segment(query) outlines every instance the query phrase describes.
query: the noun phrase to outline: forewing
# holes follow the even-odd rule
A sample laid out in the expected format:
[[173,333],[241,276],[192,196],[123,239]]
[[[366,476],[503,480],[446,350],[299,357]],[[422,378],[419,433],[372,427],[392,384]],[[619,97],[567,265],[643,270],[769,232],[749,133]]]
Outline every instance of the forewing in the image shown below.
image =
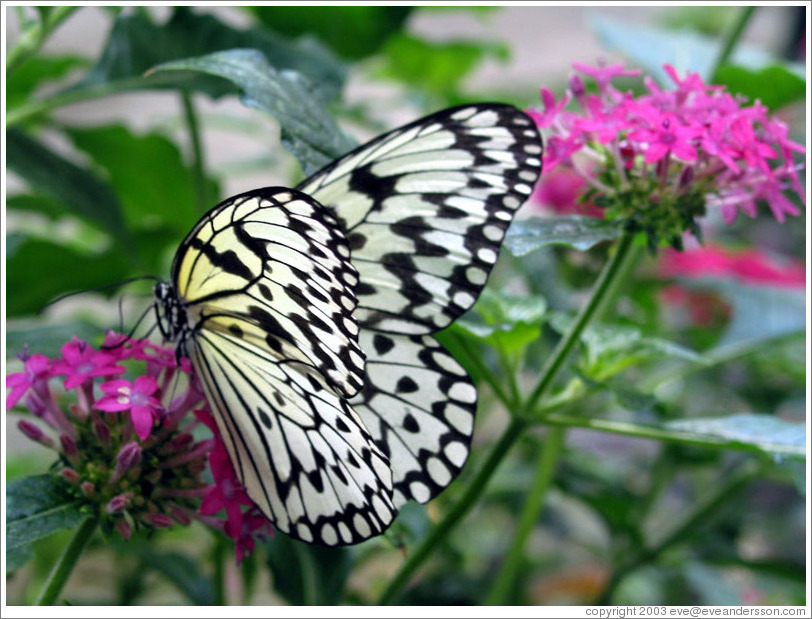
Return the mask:
[[345,237],[332,214],[315,200],[295,190],[280,188],[267,188],[246,193],[227,200],[205,215],[183,242],[173,265],[175,288],[185,310],[187,319],[194,329],[226,333],[251,344],[277,361],[298,362],[322,375],[336,394],[348,397],[358,392],[363,384],[363,355],[357,343],[358,326],[353,317],[356,301],[357,271],[349,260],[349,251]]
[[517,108],[499,104],[477,104],[448,109],[387,133],[336,161],[302,183],[298,188],[333,210],[345,228],[360,282],[356,290],[360,304],[355,315],[361,327],[390,333],[419,334],[432,333],[444,327],[473,305],[498,257],[500,245],[516,210],[527,199],[541,171],[542,142],[532,120]]
[[353,544],[384,532],[396,514],[392,501],[391,473],[388,459],[378,448],[356,412],[329,388],[327,381],[309,366],[297,361],[280,362],[269,351],[230,333],[203,329],[190,345],[190,357],[203,386],[236,473],[251,498],[280,530],[302,541],[333,545]]

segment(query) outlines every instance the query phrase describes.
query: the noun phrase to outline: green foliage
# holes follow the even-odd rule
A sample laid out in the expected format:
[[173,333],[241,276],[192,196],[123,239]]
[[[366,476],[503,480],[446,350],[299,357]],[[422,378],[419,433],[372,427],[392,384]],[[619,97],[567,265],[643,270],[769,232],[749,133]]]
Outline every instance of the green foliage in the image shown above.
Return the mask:
[[602,242],[616,239],[621,231],[617,223],[589,217],[576,216],[550,218],[530,217],[517,220],[509,229],[505,238],[505,247],[516,256],[524,256],[546,245],[567,245],[583,252]]
[[405,6],[322,6],[316,9],[308,6],[254,6],[246,8],[267,27],[286,36],[314,36],[327,45],[342,57],[358,60],[377,53],[390,37],[402,29],[413,8]]
[[759,69],[750,69],[744,66],[726,65],[719,68],[716,74],[714,82],[726,85],[730,92],[745,96],[751,101],[758,100],[772,110],[776,110],[789,104],[803,101],[806,94],[806,82],[804,78],[785,66],[779,65],[770,66]]
[[59,530],[75,528],[88,518],[63,491],[52,475],[40,475],[16,480],[8,484],[6,490],[6,548],[7,570],[12,571],[20,567],[32,557],[31,545],[39,539],[46,537]]
[[295,605],[333,605],[340,602],[343,588],[352,567],[350,551],[346,548],[338,548],[309,545],[278,534],[266,544],[268,560],[275,590],[289,603]]
[[198,71],[228,79],[241,88],[245,104],[276,117],[281,124],[282,142],[298,159],[307,175],[311,174],[353,147],[354,143],[335,123],[319,98],[312,96],[312,86],[298,73],[291,71],[279,73],[269,66],[262,55],[252,50],[230,50],[201,57],[160,65],[153,70],[157,73],[164,71]]
[[[466,366],[479,388],[480,405],[471,460],[449,490],[428,505],[406,505],[386,536],[350,549],[310,547],[278,534],[233,572],[222,534],[200,525],[119,543],[108,589],[120,604],[151,603],[156,576],[177,602],[205,605],[265,601],[270,590],[289,604],[360,604],[376,602],[474,604],[497,598],[512,603],[742,604],[761,594],[762,603],[803,603],[804,553],[796,541],[805,527],[805,292],[744,284],[728,278],[661,280],[655,256],[624,249],[625,232],[613,223],[586,217],[528,217],[515,220],[504,241],[508,249],[476,306],[437,338]],[[239,99],[255,112],[250,129],[264,150],[240,159],[239,166],[271,170],[267,161],[282,150],[272,137],[278,124],[282,143],[308,174],[356,144],[334,119],[338,115],[370,130],[382,115],[376,102],[348,105],[340,95],[350,72],[367,80],[385,80],[430,110],[482,96],[466,91],[466,80],[486,61],[507,59],[509,46],[489,40],[428,41],[409,29],[409,16],[461,7],[262,7],[238,9],[256,19],[255,27],[236,28],[217,15],[177,6],[159,21],[146,9],[108,9],[109,33],[92,60],[40,52],[54,28],[84,9],[76,7],[23,7],[22,37],[10,45],[7,69],[7,160],[15,179],[6,202],[11,226],[6,239],[7,355],[28,350],[52,356],[74,335],[97,342],[110,320],[82,307],[81,319],[59,314],[49,322],[35,315],[58,294],[106,286],[135,275],[165,275],[175,248],[202,212],[220,197],[223,169],[207,165],[203,154],[187,147],[212,128],[228,133],[238,124],[200,111],[198,95]],[[7,557],[12,587],[29,578],[14,599],[30,599],[55,562],[63,534],[88,518],[62,494],[55,476],[27,477],[42,459],[13,449],[8,453]],[[591,23],[604,44],[667,84],[662,62],[709,77],[723,45],[707,36],[594,17]],[[804,76],[797,66],[740,46],[715,74],[716,81],[773,109],[805,100]],[[79,101],[116,106],[115,94],[139,95],[164,90],[165,113],[146,132],[90,119],[76,125],[54,111]],[[784,238],[787,252],[803,256],[803,235],[758,219],[728,228],[725,235],[742,245]],[[725,315],[711,324],[695,323],[664,295],[673,288],[713,295]],[[612,272],[618,281],[601,292],[606,305],[580,326],[576,310],[601,306],[590,291],[604,264],[627,251],[625,267]],[[224,585],[239,578],[242,600]],[[552,435],[563,445],[547,462]],[[497,585],[504,570],[514,570],[506,585]],[[528,521],[531,539],[515,533]],[[541,486],[535,508],[527,496]],[[572,60],[561,54],[561,76]],[[481,14],[493,7],[463,7]]]

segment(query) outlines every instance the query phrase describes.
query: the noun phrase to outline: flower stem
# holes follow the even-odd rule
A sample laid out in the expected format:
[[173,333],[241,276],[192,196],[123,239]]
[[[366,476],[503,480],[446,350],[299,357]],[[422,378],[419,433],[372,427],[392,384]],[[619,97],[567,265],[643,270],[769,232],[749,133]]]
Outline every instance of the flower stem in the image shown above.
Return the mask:
[[654,546],[642,550],[633,555],[624,565],[616,569],[601,597],[595,604],[602,605],[609,604],[616,589],[624,577],[641,566],[654,560],[666,550],[677,543],[687,539],[700,529],[701,525],[727,503],[730,498],[736,494],[762,471],[762,463],[750,460],[737,471],[730,475],[715,492],[700,503],[689,515],[666,536]]
[[[511,448],[531,422],[531,413],[535,411],[537,403],[551,385],[585,328],[604,305],[604,298],[614,291],[619,275],[625,272],[623,266],[633,245],[634,233],[626,230],[620,238],[610,261],[605,265],[587,305],[583,308],[568,334],[558,343],[542,373],[542,378],[527,402],[516,410],[507,428],[491,451],[475,477],[455,506],[429,533],[419,546],[414,550],[382,594],[378,604],[383,605],[391,603],[397,598],[413,574],[446,536],[464,517],[484,492],[488,482]],[[546,468],[554,469],[557,456]],[[540,491],[542,501],[545,492]]]
[[199,212],[204,213],[213,205],[209,203],[206,183],[204,157],[200,135],[199,122],[190,91],[184,88],[181,92],[181,97],[185,122],[190,138],[192,150],[192,178],[193,188]]
[[538,520],[548,491],[552,484],[559,459],[565,444],[566,429],[562,427],[553,427],[548,432],[542,445],[534,481],[523,507],[516,533],[500,570],[485,599],[485,605],[503,605],[507,603],[523,561],[526,542]]
[[480,468],[477,474],[460,499],[446,516],[430,532],[420,545],[415,549],[389,584],[379,600],[377,605],[385,605],[393,602],[416,570],[436,548],[440,542],[468,512],[481,495],[494,472],[511,447],[527,426],[524,420],[514,417],[507,428],[489,454],[485,462]]
[[94,517],[89,517],[78,528],[49,575],[45,585],[37,600],[35,605],[53,605],[63,588],[74,568],[79,557],[95,531],[99,521]]
[[726,34],[718,57],[711,70],[708,74],[711,78],[711,82],[715,82],[718,70],[727,63],[735,48],[738,44],[744,31],[749,23],[757,7],[753,6],[746,6],[741,9],[736,20]]
[[6,78],[25,61],[38,52],[50,33],[74,12],[80,8],[76,6],[55,6],[40,21],[31,25],[23,30],[18,40],[8,51],[6,65]]
[[574,323],[565,337],[560,340],[547,363],[542,370],[540,380],[535,389],[528,399],[524,410],[525,414],[532,415],[535,411],[538,403],[549,388],[578,342],[585,328],[604,306],[606,299],[614,296],[614,291],[620,280],[619,276],[626,272],[625,264],[633,245],[635,234],[627,230],[621,235],[611,258],[602,271],[589,300],[579,313]]

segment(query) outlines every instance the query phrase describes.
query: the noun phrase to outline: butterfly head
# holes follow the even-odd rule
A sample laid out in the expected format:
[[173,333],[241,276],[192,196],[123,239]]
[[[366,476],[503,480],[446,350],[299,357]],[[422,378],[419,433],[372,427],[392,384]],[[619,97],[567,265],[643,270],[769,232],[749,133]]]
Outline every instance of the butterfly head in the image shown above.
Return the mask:
[[154,286],[155,308],[158,325],[162,335],[169,341],[173,342],[181,338],[188,329],[186,313],[172,285],[167,282],[159,282]]

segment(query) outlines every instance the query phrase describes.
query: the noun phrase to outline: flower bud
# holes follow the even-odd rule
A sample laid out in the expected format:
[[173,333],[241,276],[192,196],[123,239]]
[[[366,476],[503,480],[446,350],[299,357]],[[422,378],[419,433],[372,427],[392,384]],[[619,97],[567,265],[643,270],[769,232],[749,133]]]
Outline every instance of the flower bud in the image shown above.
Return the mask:
[[74,457],[78,454],[78,450],[74,439],[66,434],[62,434],[60,437],[60,442],[62,449],[64,453],[69,459]]
[[123,511],[130,503],[132,497],[132,493],[123,493],[112,498],[105,508],[105,511],[109,514],[117,513]]
[[116,483],[135,465],[141,462],[141,449],[137,442],[131,441],[123,446],[116,457],[116,464],[114,472],[109,481],[111,485]]
[[60,472],[60,476],[66,480],[71,483],[77,483],[80,481],[81,477],[79,473],[73,469],[69,467],[64,467]]
[[54,447],[54,441],[49,437],[36,425],[26,420],[20,420],[18,423],[18,427],[28,438],[48,447]]
[[121,519],[116,522],[115,527],[116,530],[124,541],[129,540],[132,534],[132,527],[128,521],[124,519]]
[[95,485],[89,481],[85,481],[80,484],[80,488],[83,494],[88,498],[94,496],[96,491]]
[[160,513],[148,513],[141,517],[143,521],[150,526],[157,528],[169,528],[173,526],[173,520],[168,515]]
[[94,432],[99,442],[106,446],[110,446],[111,432],[109,426],[101,420],[94,421],[93,428]]

